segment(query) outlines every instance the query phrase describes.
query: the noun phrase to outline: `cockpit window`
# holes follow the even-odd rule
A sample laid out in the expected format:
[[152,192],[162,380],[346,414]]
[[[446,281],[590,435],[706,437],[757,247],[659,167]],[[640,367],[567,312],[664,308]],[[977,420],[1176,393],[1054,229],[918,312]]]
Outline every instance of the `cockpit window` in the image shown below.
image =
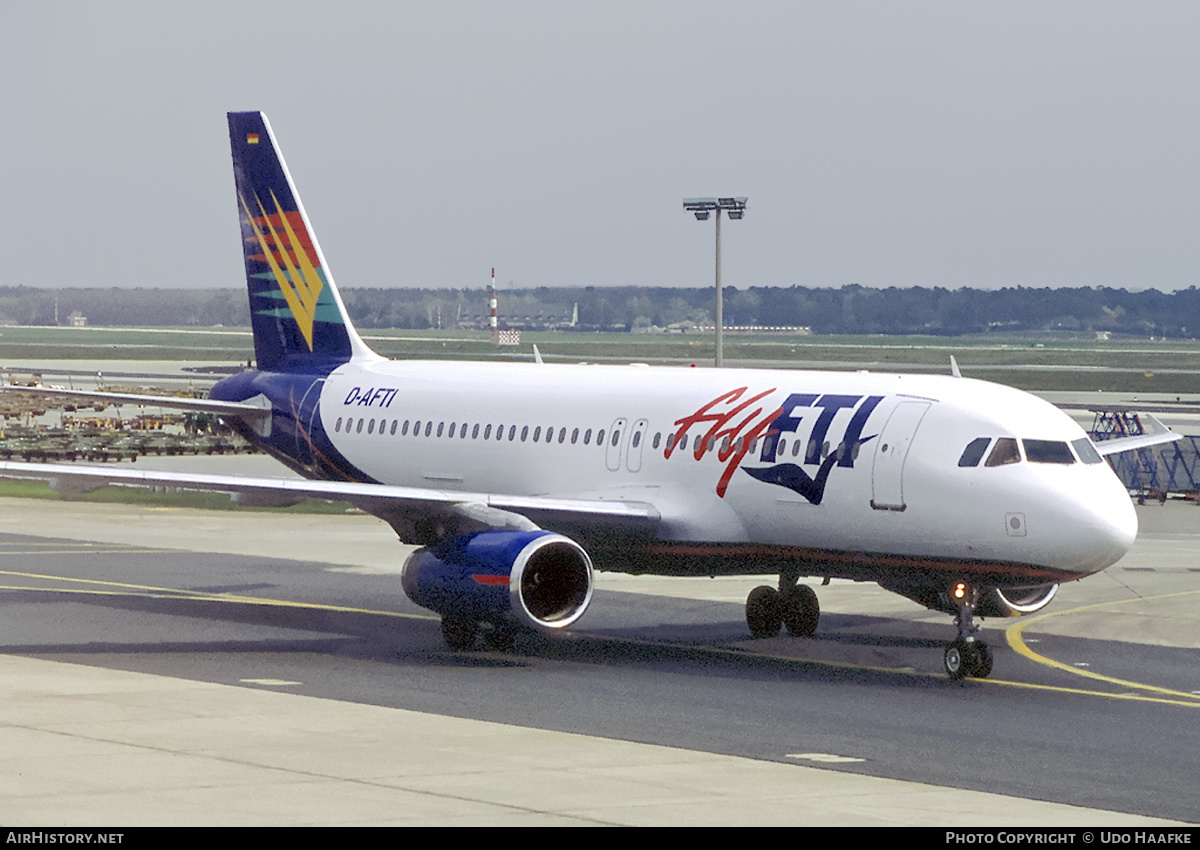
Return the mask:
[[1073,464],[1075,459],[1067,443],[1063,441],[1024,439],[1022,441],[1026,456],[1031,463]]
[[1021,459],[1016,440],[1012,438],[999,438],[985,462],[985,467],[993,467],[1010,464],[1019,463]]
[[958,467],[974,467],[978,465],[984,454],[991,440],[987,437],[981,437],[973,440],[968,444],[958,462]]
[[1082,463],[1093,464],[1102,463],[1103,459],[1097,451],[1089,438],[1084,437],[1071,442]]

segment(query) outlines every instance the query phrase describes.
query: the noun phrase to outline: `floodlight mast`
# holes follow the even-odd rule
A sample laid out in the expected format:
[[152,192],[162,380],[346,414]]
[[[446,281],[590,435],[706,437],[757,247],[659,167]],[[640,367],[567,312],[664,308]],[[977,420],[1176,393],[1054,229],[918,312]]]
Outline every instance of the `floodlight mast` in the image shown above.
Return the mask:
[[730,219],[739,220],[743,218],[746,208],[747,196],[707,198],[685,198],[682,203],[685,210],[693,212],[697,220],[707,220],[712,212],[716,212],[715,229],[715,287],[716,291],[715,312],[715,367],[720,368],[723,364],[723,298],[721,280],[721,211],[725,211]]

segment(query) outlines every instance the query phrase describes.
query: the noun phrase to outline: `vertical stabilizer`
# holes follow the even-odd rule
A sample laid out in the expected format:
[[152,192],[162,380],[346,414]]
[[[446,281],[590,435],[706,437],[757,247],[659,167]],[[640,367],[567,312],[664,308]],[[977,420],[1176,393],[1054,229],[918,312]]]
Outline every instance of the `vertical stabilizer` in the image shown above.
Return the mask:
[[362,341],[353,328],[265,116],[260,112],[228,113],[232,155],[242,236],[257,367],[266,371],[325,371],[352,359],[378,358]]

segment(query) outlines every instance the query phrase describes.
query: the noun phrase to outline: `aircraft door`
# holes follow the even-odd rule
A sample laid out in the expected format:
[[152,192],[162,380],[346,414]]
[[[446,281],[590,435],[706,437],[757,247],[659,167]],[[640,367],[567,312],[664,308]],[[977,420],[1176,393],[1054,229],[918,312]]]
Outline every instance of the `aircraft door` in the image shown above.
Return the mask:
[[630,432],[629,444],[626,464],[628,471],[636,473],[640,471],[643,450],[648,423],[647,419],[638,419],[634,424]]
[[621,466],[621,456],[623,451],[628,421],[623,417],[615,420],[606,436],[606,466],[611,471],[618,471]]
[[906,507],[903,490],[903,472],[910,444],[931,403],[923,401],[904,401],[894,409],[876,443],[872,475],[872,494],[871,507],[878,510],[904,511]]

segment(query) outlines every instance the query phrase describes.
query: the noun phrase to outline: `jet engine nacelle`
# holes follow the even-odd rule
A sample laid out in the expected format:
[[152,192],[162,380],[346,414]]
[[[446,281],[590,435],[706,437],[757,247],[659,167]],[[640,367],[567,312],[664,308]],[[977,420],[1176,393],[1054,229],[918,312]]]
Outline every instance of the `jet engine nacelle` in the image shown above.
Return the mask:
[[984,617],[1015,617],[1035,612],[1045,607],[1054,597],[1058,589],[1058,584],[1046,584],[1025,587],[991,588],[982,595],[976,607],[976,613]]
[[[984,617],[1016,617],[1040,610],[1050,602],[1057,592],[1057,583],[1003,588],[991,587],[982,588],[975,606],[975,614]],[[881,581],[880,585],[890,591],[906,597],[930,609],[954,615],[958,609],[947,593],[931,585],[909,585],[885,583]]]
[[447,617],[465,621],[488,622],[497,625],[514,620],[539,629],[560,629],[574,623],[584,612],[593,594],[593,568],[589,556],[577,543],[557,533],[542,531],[484,531],[452,539],[413,552],[402,568],[401,580],[404,591],[413,602]]

